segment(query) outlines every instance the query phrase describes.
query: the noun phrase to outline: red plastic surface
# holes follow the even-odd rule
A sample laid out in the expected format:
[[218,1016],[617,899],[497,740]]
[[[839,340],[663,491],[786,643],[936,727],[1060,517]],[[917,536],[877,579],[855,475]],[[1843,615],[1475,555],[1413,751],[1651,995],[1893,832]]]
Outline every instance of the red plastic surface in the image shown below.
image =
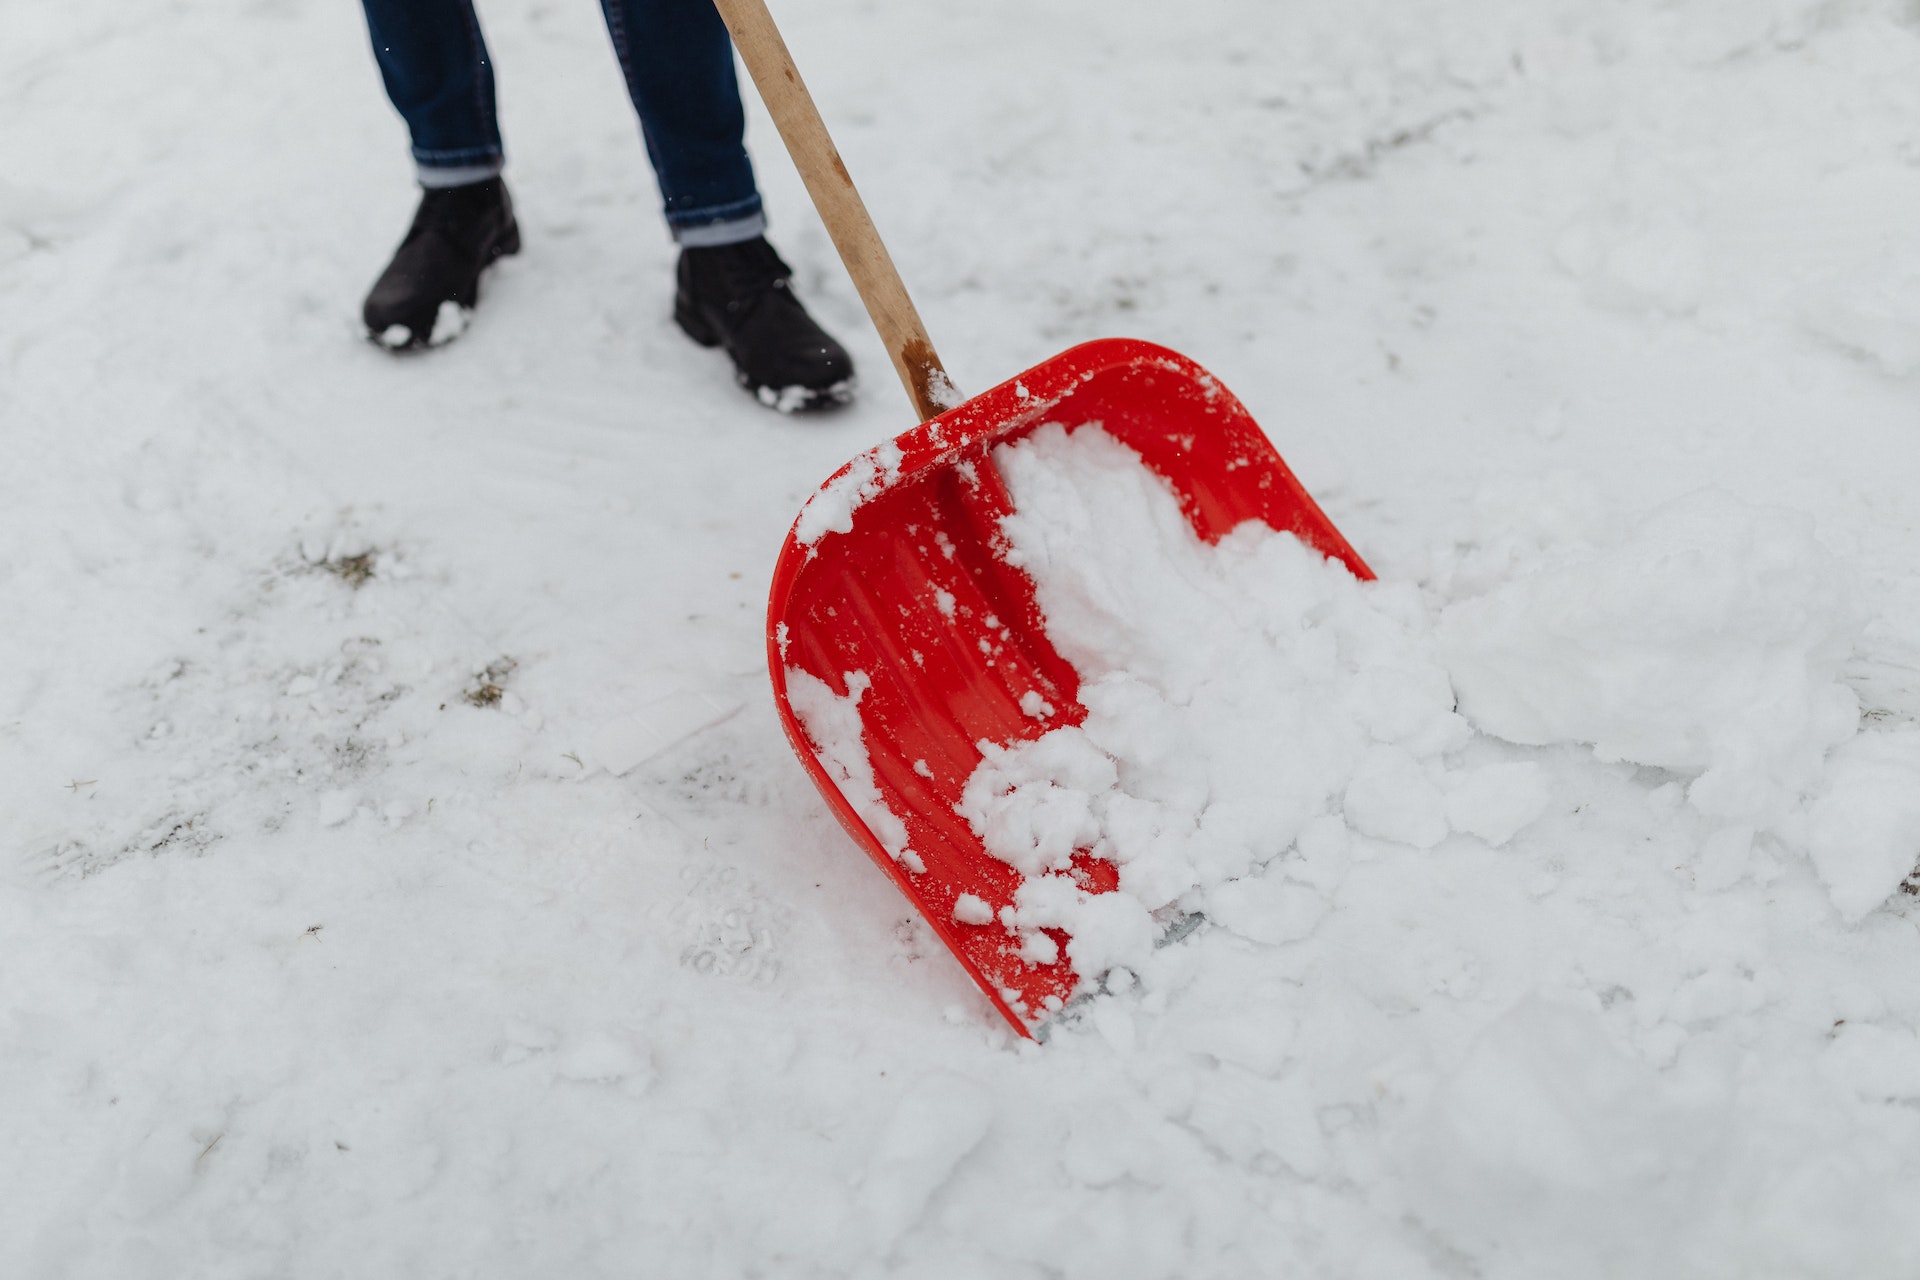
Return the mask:
[[[1364,579],[1373,575],[1296,480],[1241,403],[1204,369],[1170,350],[1137,340],[1107,339],[1076,347],[899,436],[893,479],[856,509],[850,533],[827,532],[810,546],[790,532],[777,564],[769,601],[769,665],[779,714],[798,755],[843,826],[912,902],[1008,1021],[1025,1036],[1074,993],[1077,980],[1065,958],[1049,966],[1029,964],[1003,926],[959,924],[951,912],[960,893],[974,893],[997,912],[1013,900],[1020,873],[988,854],[954,806],[981,756],[977,743],[1025,740],[1083,719],[1076,674],[1048,641],[1030,578],[1001,560],[999,522],[1012,508],[989,451],[1048,423],[1101,426],[1170,483],[1199,536],[1212,543],[1249,518],[1295,534]],[[846,697],[848,672],[863,672],[872,683],[857,706],[877,787],[927,869],[914,873],[889,856],[823,766],[788,700],[788,668],[806,671]],[[1082,853],[1075,874],[1094,892],[1115,888],[1116,868]],[[1022,713],[1019,699],[1033,689],[1057,710],[1043,720]],[[855,459],[825,484],[892,456],[885,446]]]

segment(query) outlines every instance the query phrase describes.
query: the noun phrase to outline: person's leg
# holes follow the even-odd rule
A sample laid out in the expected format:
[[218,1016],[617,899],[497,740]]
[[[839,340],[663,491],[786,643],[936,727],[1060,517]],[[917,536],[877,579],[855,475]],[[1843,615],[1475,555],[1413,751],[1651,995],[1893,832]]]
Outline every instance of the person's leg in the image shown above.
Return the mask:
[[371,41],[389,98],[406,122],[423,195],[406,236],[364,302],[362,316],[369,337],[392,350],[439,344],[460,334],[477,299],[479,277],[490,263],[519,249],[519,235],[509,195],[499,174],[503,161],[490,62],[471,0],[363,0]]
[[682,246],[706,247],[752,240],[765,229],[762,203],[743,141],[745,123],[729,36],[711,0],[601,0],[608,27],[659,183],[668,225]]
[[762,234],[767,223],[743,141],[745,122],[729,36],[711,0],[601,0],[607,23],[658,181],[668,225],[680,246],[674,318],[683,331],[701,345],[723,347],[734,364],[738,381],[767,405],[786,411],[845,402],[853,388],[853,365],[846,351],[811,319],[791,289],[791,272]]
[[446,187],[481,181],[500,171],[503,159],[491,65],[472,0],[362,0],[372,45],[389,99],[406,122],[423,187]]

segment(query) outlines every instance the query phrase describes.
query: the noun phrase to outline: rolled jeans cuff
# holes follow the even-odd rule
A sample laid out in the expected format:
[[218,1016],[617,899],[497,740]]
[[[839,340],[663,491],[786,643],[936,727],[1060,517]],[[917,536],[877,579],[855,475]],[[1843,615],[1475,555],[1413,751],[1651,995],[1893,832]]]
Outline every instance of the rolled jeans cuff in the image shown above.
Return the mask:
[[723,205],[693,210],[669,211],[667,219],[674,240],[684,248],[716,247],[751,240],[763,234],[767,225],[760,195],[756,195]]
[[443,148],[432,148],[415,145],[409,149],[418,170],[463,170],[487,166],[496,173],[503,165],[503,150],[497,140],[487,140],[477,145]]
[[415,163],[417,179],[422,188],[434,189],[457,187],[485,181],[502,172],[502,161],[496,157],[490,161],[457,165]]

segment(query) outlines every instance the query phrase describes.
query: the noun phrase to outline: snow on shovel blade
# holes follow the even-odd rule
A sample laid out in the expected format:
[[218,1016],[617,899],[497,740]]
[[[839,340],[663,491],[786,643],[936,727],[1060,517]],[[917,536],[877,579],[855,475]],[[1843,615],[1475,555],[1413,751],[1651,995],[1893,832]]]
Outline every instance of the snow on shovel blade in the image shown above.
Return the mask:
[[[1070,965],[1066,935],[1053,931],[1058,957],[1046,963],[998,921],[1022,880],[1017,870],[992,856],[955,808],[987,742],[1005,745],[1083,721],[1076,673],[1049,642],[1030,578],[1002,560],[1000,522],[1012,508],[989,452],[1046,424],[1100,425],[1170,483],[1196,533],[1213,543],[1250,518],[1295,535],[1365,579],[1372,573],[1299,484],[1242,405],[1208,372],[1173,351],[1140,341],[1110,338],[1076,347],[852,460],[801,511],[778,559],[769,602],[769,663],[778,711],[798,755],[843,826],[910,899],[996,1007],[1025,1036],[1073,996],[1081,980]],[[1083,851],[1074,859],[1075,877],[1093,893],[1116,888],[1117,869]]]

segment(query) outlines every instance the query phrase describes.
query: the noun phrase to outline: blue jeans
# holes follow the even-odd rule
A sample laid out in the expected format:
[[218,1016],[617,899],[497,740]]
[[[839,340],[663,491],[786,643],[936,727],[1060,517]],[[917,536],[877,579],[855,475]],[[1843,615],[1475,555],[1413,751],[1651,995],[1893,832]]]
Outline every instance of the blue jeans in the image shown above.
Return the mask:
[[[677,240],[686,245],[722,244],[750,238],[765,228],[762,202],[743,143],[744,119],[729,36],[711,0],[601,0],[606,20],[663,198],[666,218]],[[446,186],[484,179],[502,167],[503,149],[496,115],[493,72],[472,0],[362,0],[373,45],[388,96],[409,127],[413,154],[423,186]]]

